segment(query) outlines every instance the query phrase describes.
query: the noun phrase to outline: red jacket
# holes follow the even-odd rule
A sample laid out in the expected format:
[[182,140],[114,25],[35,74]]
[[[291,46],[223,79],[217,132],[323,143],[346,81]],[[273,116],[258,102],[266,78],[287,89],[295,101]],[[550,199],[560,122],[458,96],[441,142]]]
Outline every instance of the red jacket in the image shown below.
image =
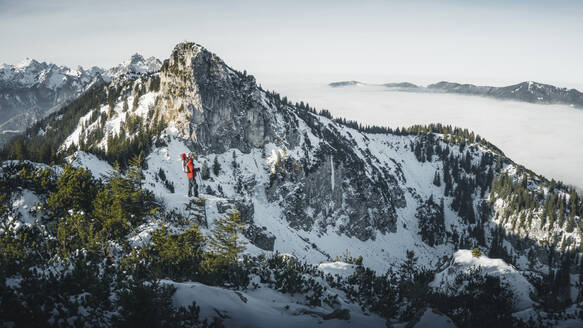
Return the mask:
[[196,175],[193,162],[192,159],[189,159],[186,165],[188,170],[187,175],[188,178],[191,179],[195,177]]

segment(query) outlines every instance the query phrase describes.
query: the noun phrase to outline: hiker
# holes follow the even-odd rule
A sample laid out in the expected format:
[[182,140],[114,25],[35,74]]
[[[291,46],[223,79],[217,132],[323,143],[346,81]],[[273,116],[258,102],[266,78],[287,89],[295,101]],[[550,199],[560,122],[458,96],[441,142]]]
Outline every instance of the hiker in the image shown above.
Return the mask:
[[198,190],[198,186],[195,179],[197,173],[200,169],[194,167],[195,153],[189,153],[188,157],[184,154],[182,154],[183,166],[183,171],[187,173],[188,183],[188,197],[192,197],[192,191],[194,188],[194,198],[199,196]]

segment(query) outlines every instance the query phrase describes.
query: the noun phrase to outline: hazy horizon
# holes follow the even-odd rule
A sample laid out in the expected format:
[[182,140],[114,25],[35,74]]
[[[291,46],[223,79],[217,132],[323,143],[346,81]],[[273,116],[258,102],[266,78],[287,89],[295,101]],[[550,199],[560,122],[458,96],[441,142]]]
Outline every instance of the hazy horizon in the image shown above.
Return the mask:
[[218,55],[236,69],[246,70],[257,77],[258,81],[279,82],[290,77],[296,80],[336,76],[342,80],[372,76],[375,81],[398,82],[400,76],[412,82],[446,80],[482,84],[491,81],[501,85],[529,80],[582,89],[583,66],[579,64],[583,54],[580,32],[583,28],[583,3],[576,1],[491,1],[469,2],[453,0],[436,3],[432,1],[324,1],[318,2],[300,1],[285,4],[266,1],[250,1],[246,2],[170,1],[164,4],[154,1],[103,1],[97,2],[64,0],[50,1],[15,1],[0,0],[0,62],[15,64],[27,57],[69,66],[91,66],[112,67],[135,53],[166,59],[176,43],[186,40],[199,43]]

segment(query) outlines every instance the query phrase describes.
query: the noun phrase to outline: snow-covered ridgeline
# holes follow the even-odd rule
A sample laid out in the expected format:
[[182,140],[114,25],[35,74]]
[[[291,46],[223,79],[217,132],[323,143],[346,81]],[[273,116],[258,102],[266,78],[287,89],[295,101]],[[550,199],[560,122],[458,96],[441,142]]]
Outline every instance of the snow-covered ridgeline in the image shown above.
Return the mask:
[[104,71],[97,67],[86,70],[81,67],[74,69],[64,66],[58,66],[54,64],[43,62],[39,62],[31,58],[27,58],[20,63],[16,65],[1,64],[0,68],[0,86],[9,86],[21,88],[44,87],[53,90],[60,88],[69,81],[76,87],[80,87],[87,84]]

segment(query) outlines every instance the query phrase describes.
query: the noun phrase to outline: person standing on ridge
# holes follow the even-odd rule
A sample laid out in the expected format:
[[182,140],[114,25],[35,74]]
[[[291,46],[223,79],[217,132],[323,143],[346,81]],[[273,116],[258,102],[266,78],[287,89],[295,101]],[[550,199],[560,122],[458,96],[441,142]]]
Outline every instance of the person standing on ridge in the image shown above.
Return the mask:
[[196,182],[196,177],[197,171],[200,171],[200,169],[194,167],[195,154],[193,153],[189,153],[188,158],[184,166],[184,170],[187,174],[188,182],[188,197],[192,197],[193,192],[192,192],[194,188],[194,197],[199,197],[198,188],[198,186]]

